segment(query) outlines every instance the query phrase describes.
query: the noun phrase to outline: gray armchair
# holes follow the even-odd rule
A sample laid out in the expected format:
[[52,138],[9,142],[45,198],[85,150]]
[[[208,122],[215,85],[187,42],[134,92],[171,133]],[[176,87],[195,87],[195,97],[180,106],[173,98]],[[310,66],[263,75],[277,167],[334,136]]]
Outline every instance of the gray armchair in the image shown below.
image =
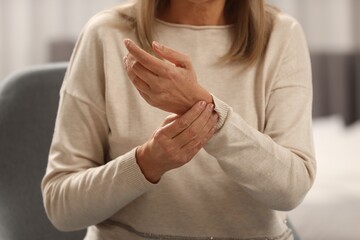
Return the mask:
[[55,229],[47,218],[43,205],[40,187],[41,180],[45,172],[50,144],[54,127],[61,84],[66,70],[66,63],[60,63],[34,67],[15,73],[0,83],[0,240],[61,240],[83,239],[85,231],[66,233],[60,232]]

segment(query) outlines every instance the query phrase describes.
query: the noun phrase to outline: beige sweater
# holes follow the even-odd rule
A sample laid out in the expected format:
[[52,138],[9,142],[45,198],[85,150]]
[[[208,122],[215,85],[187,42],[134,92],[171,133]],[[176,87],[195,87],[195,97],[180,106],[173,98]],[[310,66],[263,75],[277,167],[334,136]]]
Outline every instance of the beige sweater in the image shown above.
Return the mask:
[[59,108],[46,174],[42,183],[42,188],[45,207],[49,217],[55,226],[62,230],[69,231],[88,227],[87,240],[114,239],[118,240],[153,239],[292,239],[291,232],[285,224],[286,211],[293,209],[301,202],[313,183],[315,174],[315,164],[312,137],[311,115],[312,95],[311,71],[307,45],[301,27],[293,18],[281,13],[277,17],[266,54],[258,64],[250,68],[245,68],[239,63],[218,64],[218,57],[226,53],[230,45],[230,26],[212,26],[200,27],[172,24],[155,20],[155,40],[187,54],[191,57],[201,85],[213,94],[217,112],[221,115],[218,124],[219,131],[199,153],[185,166],[166,173],[158,184],[152,184],[145,179],[135,159],[135,148],[147,141],[169,113],[151,107],[144,101],[127,77],[122,60],[127,51],[122,39],[130,38],[138,42],[134,31],[119,12],[126,13],[132,9],[115,8],[101,13],[91,19],[82,32],[75,49],[62,87]]

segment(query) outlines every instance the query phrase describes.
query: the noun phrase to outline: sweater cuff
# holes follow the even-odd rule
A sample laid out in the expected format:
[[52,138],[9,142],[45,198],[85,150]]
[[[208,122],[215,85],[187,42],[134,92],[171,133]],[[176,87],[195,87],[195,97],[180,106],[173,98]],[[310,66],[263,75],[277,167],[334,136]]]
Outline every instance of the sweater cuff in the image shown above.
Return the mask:
[[[126,190],[134,193],[129,195],[140,195],[155,186],[155,184],[153,184],[146,179],[137,163],[136,158],[136,148],[135,148],[118,158],[119,161],[119,165],[118,166],[120,170],[121,168],[121,172],[126,173],[123,175],[119,175],[121,176],[119,180],[119,181],[123,181],[126,180],[127,184],[127,188]],[[126,179],[121,178],[125,175],[126,175]]]
[[230,107],[225,103],[216,97],[212,94],[211,95],[213,99],[214,103],[215,106],[214,111],[218,113],[219,117],[218,121],[216,125],[216,128],[218,132],[221,128],[222,128],[225,123],[225,122],[228,117],[230,111]]

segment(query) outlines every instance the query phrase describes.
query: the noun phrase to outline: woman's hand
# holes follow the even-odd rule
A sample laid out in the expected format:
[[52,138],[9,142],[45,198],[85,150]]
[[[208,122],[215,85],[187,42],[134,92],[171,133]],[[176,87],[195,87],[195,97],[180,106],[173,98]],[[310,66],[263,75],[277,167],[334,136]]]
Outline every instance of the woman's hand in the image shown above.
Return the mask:
[[209,103],[213,102],[212,97],[208,91],[207,91],[198,84],[196,75],[189,57],[184,54],[162,45],[153,41],[153,51],[159,56],[170,62],[165,62],[151,55],[143,50],[127,38],[124,42],[129,52],[124,58],[124,64],[130,79],[141,95],[149,104],[162,110],[178,114],[182,114],[189,110],[197,101],[204,100]]
[[182,116],[174,115],[169,116],[164,122],[163,124],[146,143],[138,147],[136,153],[137,162],[146,178],[151,182],[155,183],[159,181],[162,175],[169,170],[180,167],[189,162],[209,140],[215,132],[218,115],[213,112],[214,105],[201,101],[193,106],[193,107]]

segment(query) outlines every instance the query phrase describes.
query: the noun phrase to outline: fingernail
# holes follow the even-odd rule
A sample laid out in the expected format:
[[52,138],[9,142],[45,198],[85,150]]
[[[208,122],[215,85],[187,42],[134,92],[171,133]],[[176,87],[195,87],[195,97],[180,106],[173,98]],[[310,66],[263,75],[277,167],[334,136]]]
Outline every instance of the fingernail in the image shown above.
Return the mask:
[[214,107],[214,105],[213,104],[209,104],[208,106],[208,110],[211,111],[213,111]]
[[214,120],[217,120],[219,118],[218,114],[214,114],[213,117]]
[[130,44],[130,40],[129,39],[125,39],[124,42],[124,43],[127,48]]
[[201,101],[200,104],[200,105],[202,108],[205,107],[206,103],[205,101]]
[[123,58],[123,62],[126,63],[127,59],[127,56],[124,56]]
[[160,43],[159,43],[155,41],[153,41],[153,46],[158,49],[161,49],[161,47]]

